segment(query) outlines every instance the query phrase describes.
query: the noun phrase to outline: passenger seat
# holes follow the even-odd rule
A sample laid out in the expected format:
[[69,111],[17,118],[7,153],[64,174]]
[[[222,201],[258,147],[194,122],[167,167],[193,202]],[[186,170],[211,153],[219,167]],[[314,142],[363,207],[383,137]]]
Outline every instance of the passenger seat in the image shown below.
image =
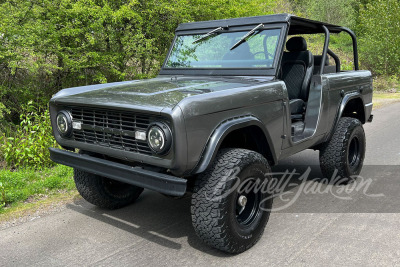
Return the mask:
[[[330,57],[326,56],[324,68],[323,74],[332,73],[336,73],[336,65],[329,65],[329,58]],[[314,71],[313,71],[315,75],[319,74],[322,61],[322,55],[315,55],[314,58]]]
[[307,43],[303,37],[293,37],[286,42],[286,49],[290,52],[284,52],[282,62],[282,78],[286,85],[288,92],[291,117],[295,120],[302,119],[305,109],[308,96],[311,79],[313,74],[314,60],[312,53],[307,50]]

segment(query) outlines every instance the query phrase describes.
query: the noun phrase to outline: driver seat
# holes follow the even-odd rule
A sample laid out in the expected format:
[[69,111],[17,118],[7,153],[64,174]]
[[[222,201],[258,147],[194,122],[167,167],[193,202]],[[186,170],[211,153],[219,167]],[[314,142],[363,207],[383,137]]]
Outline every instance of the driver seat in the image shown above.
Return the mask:
[[314,61],[312,53],[307,50],[307,43],[303,37],[293,37],[287,41],[286,46],[288,52],[284,52],[282,62],[282,79],[285,83],[288,91],[290,111],[292,120],[299,120],[303,119],[308,97],[310,84],[313,73],[314,65]]

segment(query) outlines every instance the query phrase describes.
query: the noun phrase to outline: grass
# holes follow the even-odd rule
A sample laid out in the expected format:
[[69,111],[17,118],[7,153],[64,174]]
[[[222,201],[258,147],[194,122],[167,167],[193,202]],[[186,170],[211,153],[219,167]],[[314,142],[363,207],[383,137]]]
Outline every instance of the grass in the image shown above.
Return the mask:
[[400,93],[395,93],[383,92],[375,91],[373,97],[374,110],[375,109],[376,109],[384,106],[390,104],[397,102],[400,102]]
[[34,202],[20,202],[14,203],[10,206],[5,209],[0,215],[0,231],[2,228],[3,224],[11,223],[14,224],[15,222],[20,223],[26,221],[31,220],[35,218],[61,209],[66,205],[64,204],[70,203],[76,200],[80,200],[81,198],[79,194],[76,190],[70,190],[72,191],[55,193],[51,195],[49,195],[45,198]]
[[[72,168],[60,165],[42,170],[22,169],[14,170],[7,170],[0,160],[0,223],[9,220],[30,214],[53,207],[57,203],[61,204],[71,201],[75,198],[79,197],[74,185]],[[373,97],[374,109],[396,102],[400,102],[400,92],[393,92],[375,91]]]
[[0,169],[0,215],[12,212],[19,209],[23,206],[32,206],[32,203],[42,202],[49,199],[54,199],[60,196],[74,192],[75,192],[75,187],[73,179],[73,172],[71,168],[61,165],[57,165],[56,167],[45,169],[40,171],[28,169],[21,169],[17,171],[13,171],[5,169]]

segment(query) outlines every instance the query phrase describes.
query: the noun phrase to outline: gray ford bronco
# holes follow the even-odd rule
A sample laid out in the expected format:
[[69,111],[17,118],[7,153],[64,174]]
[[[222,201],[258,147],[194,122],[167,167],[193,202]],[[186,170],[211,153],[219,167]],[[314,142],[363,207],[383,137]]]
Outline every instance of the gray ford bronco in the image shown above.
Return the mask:
[[[175,197],[191,195],[191,212],[194,229],[199,238],[211,246],[230,253],[240,253],[250,248],[259,240],[267,223],[272,205],[272,196],[268,190],[254,190],[271,178],[271,167],[281,160],[306,149],[318,150],[322,173],[326,178],[338,174],[348,182],[361,171],[365,153],[365,138],[363,124],[372,120],[372,80],[370,71],[359,70],[356,37],[352,31],[343,27],[301,18],[287,14],[274,15],[179,24],[170,50],[157,78],[139,81],[130,81],[86,86],[61,90],[50,101],[50,113],[55,138],[62,149],[50,148],[51,159],[58,163],[73,167],[77,191],[89,202],[100,207],[114,209],[133,203],[145,188]],[[329,48],[330,35],[343,33],[351,37],[354,60],[353,71],[342,71],[340,58]],[[307,48],[306,38],[320,34],[322,54],[312,54]]]

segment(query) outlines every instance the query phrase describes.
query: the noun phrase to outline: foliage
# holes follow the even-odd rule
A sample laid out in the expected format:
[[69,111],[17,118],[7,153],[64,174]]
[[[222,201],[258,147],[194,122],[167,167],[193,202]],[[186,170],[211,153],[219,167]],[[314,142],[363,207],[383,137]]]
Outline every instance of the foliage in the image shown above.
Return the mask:
[[360,23],[359,28],[363,35],[360,41],[361,57],[365,66],[373,70],[375,74],[394,75],[398,75],[400,71],[400,52],[398,48],[400,45],[400,2],[396,0],[376,0],[361,6],[360,13]]
[[0,133],[4,132],[4,130],[5,132],[8,124],[6,120],[4,119],[4,115],[9,113],[9,111],[5,106],[4,104],[0,102]]
[[[11,205],[74,188],[71,168],[59,165],[49,169],[53,164],[49,158],[48,147],[56,146],[52,133],[47,106],[50,97],[60,89],[84,85],[152,77],[156,75],[167,53],[177,25],[184,22],[284,13],[292,13],[309,18],[349,27],[355,31],[358,37],[361,66],[380,76],[373,78],[376,90],[394,92],[400,89],[399,75],[400,71],[400,3],[396,0],[185,0],[43,0],[18,1],[3,0],[0,4],[0,97],[0,166],[3,158],[13,171],[0,168],[0,214]],[[340,57],[342,70],[353,69],[351,39],[345,34],[331,35],[330,48]],[[398,93],[374,94],[374,106],[380,106],[389,99],[399,101]],[[307,39],[310,48],[321,53],[323,36],[311,36]]]
[[[349,27],[358,34],[361,67],[372,70],[374,74],[398,78],[400,70],[400,52],[397,48],[400,44],[400,3],[396,0],[249,0],[81,0],[42,0],[20,1],[5,0],[0,2],[0,104],[0,157],[6,158],[8,166],[47,166],[51,164],[48,158],[47,146],[55,145],[51,134],[47,109],[37,107],[46,107],[51,96],[62,88],[92,84],[153,77],[157,74],[174,36],[174,30],[179,23],[195,21],[262,15],[277,13],[292,13],[312,19],[320,20]],[[342,70],[353,69],[351,40],[345,35],[331,35],[330,48],[341,57]],[[20,108],[32,100],[36,104],[35,110]],[[378,88],[393,87],[391,82],[385,83],[378,79]],[[317,44],[317,39],[308,38],[310,47],[320,51],[321,47],[313,47],[313,40]]]
[[2,182],[0,180],[0,209],[4,207],[6,203],[6,194],[5,189]]
[[3,142],[0,142],[0,149],[7,164],[11,167],[22,167],[29,166],[37,168],[41,168],[53,165],[53,164],[49,157],[48,147],[53,147],[57,145],[52,135],[52,130],[49,117],[49,111],[38,108],[30,101],[28,104],[22,108],[21,121],[20,125],[12,136],[2,135]]
[[[390,28],[395,30],[391,36],[398,37],[398,1],[344,0],[237,0],[233,1],[225,0],[129,0],[125,1],[97,0],[48,0],[16,1],[6,0],[0,2],[0,43],[0,104],[0,118],[3,114],[6,120],[19,123],[19,106],[33,99],[42,106],[46,104],[52,94],[63,88],[90,84],[151,77],[157,74],[170,45],[176,26],[183,22],[270,14],[279,12],[294,13],[310,18],[350,27],[356,30],[366,48],[361,50],[361,58],[366,61],[366,66],[378,73],[393,74],[399,70],[388,65],[399,66],[397,61],[390,63],[388,59],[394,51],[384,49],[394,39],[382,38]],[[347,41],[332,36],[332,42],[345,49],[351,48]],[[379,43],[379,50],[372,53],[375,43]],[[393,49],[398,46],[392,45]]]
[[[39,107],[45,107],[51,95],[63,88],[91,84],[152,77],[158,72],[174,36],[174,31],[178,24],[183,22],[244,16],[270,14],[286,1],[262,0],[238,0],[234,1],[222,0],[211,1],[205,0],[130,0],[126,1],[94,0],[48,0],[16,1],[6,0],[0,2],[0,44],[0,116],[2,137],[0,149],[8,165],[13,167],[26,166],[46,166],[51,164],[48,159],[47,146],[53,145],[47,111],[42,108],[33,110],[21,109],[24,104],[32,100]],[[15,133],[10,130],[15,128]]]
[[352,28],[355,24],[356,16],[355,8],[357,7],[357,0],[332,0],[328,1],[324,0],[305,0],[301,2],[300,7],[308,18],[326,22],[333,24],[338,25],[344,26]]
[[384,91],[393,93],[398,92],[399,92],[400,88],[400,82],[397,76],[395,75],[391,75],[393,76],[381,76],[375,77],[373,82],[374,86],[374,89],[378,91]]
[[29,199],[35,200],[34,199],[46,197],[48,195],[57,193],[61,191],[69,191],[74,189],[73,173],[72,168],[61,165],[57,165],[56,167],[49,169],[44,169],[40,171],[35,171],[31,169],[20,169],[17,173],[9,170],[0,170],[0,214],[4,210],[4,206],[6,207],[16,203],[25,201]]
[[151,77],[157,74],[172,41],[175,29],[179,23],[192,21],[267,14],[271,14],[281,1],[267,0],[238,0],[234,1],[222,0],[211,1],[207,0],[130,0],[126,1],[96,0],[48,0],[16,1],[6,0],[0,2],[0,35],[0,79],[4,81],[0,86],[0,100],[12,112],[6,116],[7,121],[19,122],[19,106],[33,99],[44,106],[52,94],[63,88],[90,84]]
[[0,102],[0,121],[2,121],[4,117],[4,115],[7,111],[8,113],[8,111],[3,103]]

